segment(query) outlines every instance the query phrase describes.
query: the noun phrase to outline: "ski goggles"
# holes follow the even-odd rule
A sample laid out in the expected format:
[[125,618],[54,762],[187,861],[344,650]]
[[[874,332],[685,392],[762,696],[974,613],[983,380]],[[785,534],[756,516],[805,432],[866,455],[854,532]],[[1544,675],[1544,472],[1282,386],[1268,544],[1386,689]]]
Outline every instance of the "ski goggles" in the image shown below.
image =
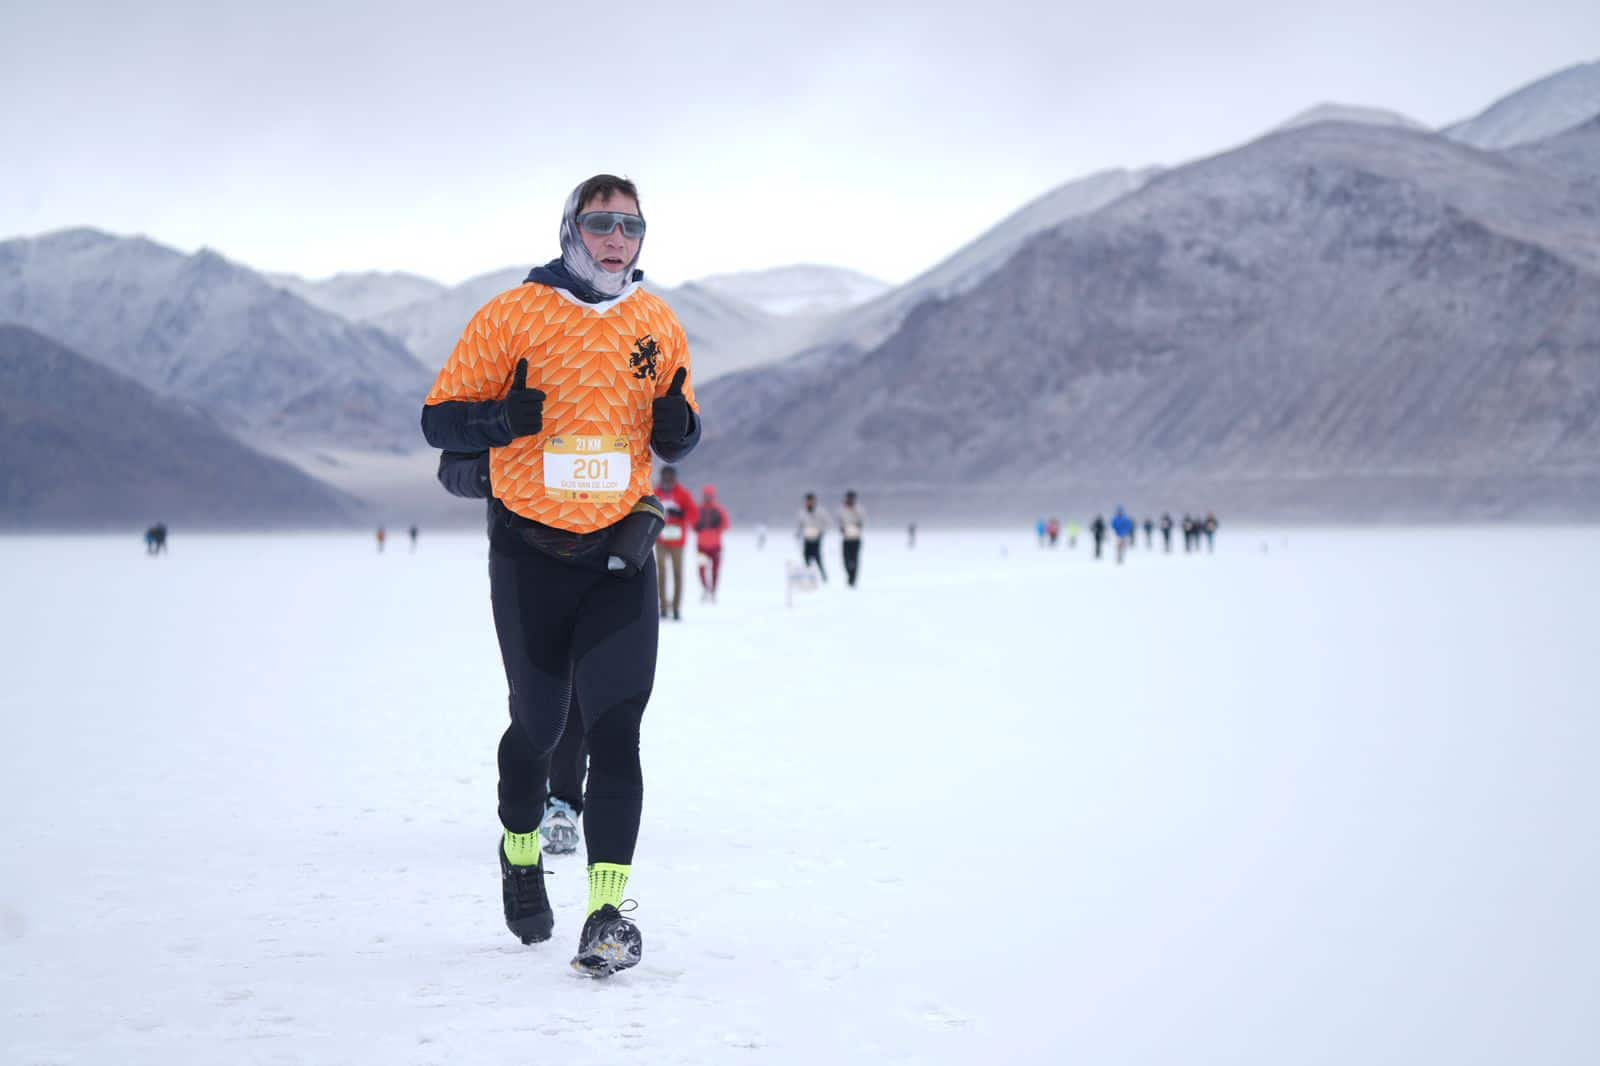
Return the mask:
[[642,238],[646,228],[645,221],[642,216],[619,212],[597,211],[576,215],[576,222],[587,233],[597,236],[605,236],[611,234],[617,226],[621,226],[625,237],[632,239]]

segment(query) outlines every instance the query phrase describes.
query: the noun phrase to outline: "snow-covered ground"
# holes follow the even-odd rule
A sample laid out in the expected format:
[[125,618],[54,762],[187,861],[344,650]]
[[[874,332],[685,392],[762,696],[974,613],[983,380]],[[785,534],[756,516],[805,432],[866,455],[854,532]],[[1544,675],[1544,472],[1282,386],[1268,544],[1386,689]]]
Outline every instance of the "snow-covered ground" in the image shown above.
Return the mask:
[[0,749],[0,1059],[9,1064],[342,1063],[876,1063],[1585,1064],[1600,1061],[1600,777],[1599,531],[1566,529],[1247,533],[1224,528],[1214,557],[1136,553],[1120,568],[1009,533],[924,534],[914,552],[890,530],[868,539],[860,589],[834,584],[783,606],[784,540],[731,542],[722,603],[688,597],[684,622],[665,628],[656,694],[645,719],[646,814],[632,885],[647,953],[640,968],[602,983],[569,972],[584,893],[581,857],[555,861],[556,940],[525,948],[502,929],[495,858],[494,749],[506,715],[480,536],[423,534],[417,553],[361,537],[191,537],[174,530],[170,557],[146,559],[136,538],[0,539],[5,734]]

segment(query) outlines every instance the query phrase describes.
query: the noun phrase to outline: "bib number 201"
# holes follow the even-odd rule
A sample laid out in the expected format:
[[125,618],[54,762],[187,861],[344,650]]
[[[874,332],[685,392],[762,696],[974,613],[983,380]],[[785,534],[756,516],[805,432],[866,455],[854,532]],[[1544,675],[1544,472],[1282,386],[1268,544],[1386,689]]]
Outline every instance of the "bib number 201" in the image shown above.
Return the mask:
[[630,445],[627,437],[554,437],[546,443],[543,460],[546,493],[559,499],[595,502],[608,502],[620,499],[628,487],[632,472]]
[[572,468],[572,477],[577,480],[584,481],[609,481],[611,464],[609,458],[592,458],[586,459],[580,458],[573,461]]

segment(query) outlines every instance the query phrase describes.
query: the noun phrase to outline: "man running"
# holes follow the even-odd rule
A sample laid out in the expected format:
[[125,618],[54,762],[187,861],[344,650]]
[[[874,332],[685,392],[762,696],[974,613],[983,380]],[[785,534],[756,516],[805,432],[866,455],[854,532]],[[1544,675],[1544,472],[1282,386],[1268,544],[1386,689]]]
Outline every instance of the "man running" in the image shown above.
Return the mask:
[[1161,517],[1160,522],[1160,528],[1164,542],[1164,552],[1170,554],[1172,549],[1172,532],[1175,525],[1170,513],[1164,512]]
[[826,512],[817,507],[815,493],[807,493],[804,498],[803,505],[797,515],[796,535],[801,540],[803,553],[803,565],[809,566],[814,564],[824,582],[827,580],[821,554],[821,543],[829,518]]
[[656,546],[658,570],[660,613],[662,618],[681,620],[683,553],[688,531],[696,525],[698,513],[692,494],[679,482],[674,466],[664,466],[655,493],[666,511],[666,521]]
[[857,495],[854,491],[846,491],[838,520],[842,539],[842,556],[849,587],[856,587],[858,573],[862,536],[865,518],[864,509],[858,506]]
[[729,526],[729,517],[725,508],[719,503],[713,486],[707,485],[703,487],[698,519],[696,523],[697,549],[700,559],[700,578],[705,599],[715,602],[720,576],[720,561],[722,550],[722,539]]
[[429,444],[448,451],[439,476],[453,492],[490,497],[489,570],[493,615],[508,683],[511,721],[499,745],[499,815],[504,829],[499,849],[506,926],[525,944],[548,940],[554,928],[538,843],[552,759],[575,695],[590,755],[583,821],[588,858],[589,905],[573,967],[597,978],[637,964],[643,947],[638,927],[620,913],[643,809],[638,727],[653,687],[659,624],[653,536],[662,517],[651,488],[651,449],[671,463],[690,453],[703,429],[688,379],[690,358],[684,330],[666,303],[641,288],[637,263],[646,226],[633,183],[611,175],[596,175],[571,192],[561,217],[559,258],[533,270],[524,285],[494,298],[474,315],[426,399],[421,422]]
[[1102,548],[1107,529],[1107,525],[1102,515],[1097,514],[1089,525],[1094,544],[1094,558],[1098,560],[1102,555]]

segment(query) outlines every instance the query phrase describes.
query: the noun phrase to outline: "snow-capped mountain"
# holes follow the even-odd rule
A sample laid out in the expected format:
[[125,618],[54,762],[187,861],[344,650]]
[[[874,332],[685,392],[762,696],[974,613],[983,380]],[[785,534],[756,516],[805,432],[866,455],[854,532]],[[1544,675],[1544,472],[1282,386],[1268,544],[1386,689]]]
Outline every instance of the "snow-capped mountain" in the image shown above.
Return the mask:
[[347,525],[360,513],[357,502],[278,460],[261,455],[226,434],[203,413],[156,393],[24,326],[0,323],[0,528],[141,528],[159,519],[186,528]]
[[[1238,513],[1323,516],[1600,515],[1600,215],[1592,188],[1532,160],[1479,151],[1427,132],[1326,122],[1262,138],[1238,150],[1168,171],[1112,205],[1038,235],[998,268],[1007,281],[918,306],[886,341],[847,363],[794,362],[710,384],[699,395],[710,417],[696,471],[755,508],[778,506],[803,485],[848,485],[874,496],[920,497],[922,513],[1040,513],[1049,500],[1193,499],[1196,491]],[[1549,144],[1547,155],[1570,159],[1572,152]]]
[[[803,348],[796,353],[802,361],[846,365],[890,336],[914,308],[927,301],[949,299],[980,285],[1032,238],[1072,220],[1088,216],[1138,190],[1160,172],[1160,167],[1137,170],[1115,169],[1072,181],[1019,209],[987,233],[921,275],[860,307],[838,314],[802,336]],[[1493,131],[1511,143],[1530,141],[1567,129],[1600,111],[1600,62],[1563,71],[1512,94],[1470,123],[1459,124],[1444,133],[1471,144]],[[1322,123],[1337,122],[1414,131],[1426,128],[1403,114],[1376,108],[1324,103],[1290,119],[1267,135]]]
[[1419,130],[1429,129],[1425,124],[1397,112],[1383,109],[1334,103],[1322,103],[1298,114],[1274,128],[1273,132],[1280,132],[1322,122],[1344,122]]
[[1452,139],[1484,149],[1502,149],[1546,138],[1576,126],[1600,114],[1600,60],[1568,68],[1524,87],[1499,100],[1477,116],[1444,128],[1441,132]]
[[442,294],[448,286],[434,280],[403,272],[362,272],[338,274],[325,279],[312,281],[293,274],[276,273],[268,275],[269,279],[318,307],[338,314],[353,321],[367,321],[379,315]]
[[398,342],[378,330],[318,309],[257,273],[206,249],[190,256],[143,238],[123,238],[88,229],[74,229],[0,243],[0,320],[25,325],[129,377],[158,394],[186,401],[236,437],[256,433],[307,440],[360,441],[376,447],[414,447],[418,436],[413,409],[426,390],[430,376]]
[[508,267],[475,276],[456,286],[446,288],[408,304],[373,315],[365,320],[403,343],[423,366],[435,371],[444,364],[473,315],[493,297],[522,283],[528,272],[527,267]]
[[1588,121],[1557,136],[1509,150],[1507,154],[1521,162],[1529,163],[1551,173],[1565,177],[1577,186],[1588,190],[1600,205],[1600,114]]
[[867,302],[894,288],[888,283],[855,271],[836,267],[816,265],[795,265],[764,270],[712,275],[693,281],[699,287],[776,315],[823,314],[845,310]]

